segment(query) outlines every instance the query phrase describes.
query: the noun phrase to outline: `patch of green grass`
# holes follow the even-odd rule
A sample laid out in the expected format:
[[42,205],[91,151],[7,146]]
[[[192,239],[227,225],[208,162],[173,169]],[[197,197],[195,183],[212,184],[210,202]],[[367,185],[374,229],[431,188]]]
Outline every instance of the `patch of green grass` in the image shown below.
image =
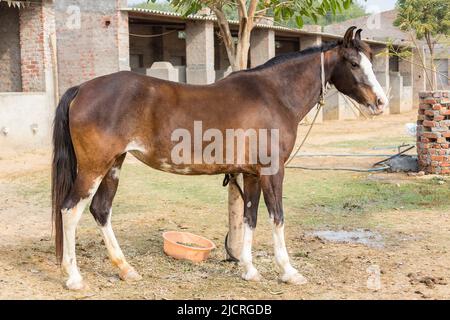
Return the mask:
[[432,180],[425,180],[397,185],[368,180],[366,174],[351,174],[340,172],[324,172],[309,174],[295,173],[289,174],[293,171],[288,171],[285,186],[286,204],[295,209],[318,207],[324,211],[361,213],[402,208],[409,210],[419,209],[446,208],[450,206],[449,198],[450,194],[450,189],[447,183],[441,185]]
[[[446,209],[450,208],[450,189],[447,182],[440,184],[435,180],[416,180],[398,185],[369,180],[366,174],[330,171],[315,172],[290,169],[286,171],[283,199],[286,216],[294,221],[306,225],[315,226],[327,224],[343,225],[354,219],[367,222],[367,216],[379,212],[397,210],[417,210]],[[113,209],[115,213],[150,214],[157,225],[166,226],[167,221],[173,221],[177,224],[187,224],[206,228],[215,219],[226,227],[227,211],[227,188],[222,187],[223,176],[180,176],[157,171],[140,164],[126,164],[121,172],[121,178]],[[40,206],[50,206],[50,185],[47,171],[14,180],[11,185],[25,200]],[[267,211],[261,196],[259,215],[261,220],[267,217]],[[164,220],[159,224],[158,219]]]

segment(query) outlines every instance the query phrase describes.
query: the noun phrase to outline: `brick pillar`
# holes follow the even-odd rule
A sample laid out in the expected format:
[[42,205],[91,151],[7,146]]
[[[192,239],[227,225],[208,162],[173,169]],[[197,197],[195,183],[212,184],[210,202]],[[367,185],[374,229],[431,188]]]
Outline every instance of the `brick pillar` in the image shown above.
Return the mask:
[[450,174],[450,91],[436,91],[434,92],[422,92],[419,94],[420,100],[417,131],[417,145],[419,165],[420,170],[433,174]]
[[91,1],[71,0],[59,0],[54,1],[57,41],[59,92],[61,96],[69,88],[97,77],[123,70],[129,70],[128,16],[126,12],[119,12],[120,8],[126,7],[126,0]]
[[[310,47],[315,46],[319,46],[322,44],[322,40],[321,36],[302,36],[300,39],[300,50],[303,50]],[[305,117],[302,121],[302,122],[311,123],[313,120],[317,112],[317,108],[313,108]],[[316,122],[317,123],[322,123],[324,118],[323,117],[323,108],[321,108],[317,117]]]
[[44,39],[43,16],[42,5],[38,3],[39,4],[31,4],[30,6],[20,9],[19,13],[20,33],[21,68],[22,86],[22,90],[25,92],[41,92],[45,91],[45,77],[44,54]]
[[194,84],[209,84],[215,82],[214,59],[214,24],[210,21],[188,21],[186,24],[186,77],[187,83]]
[[251,38],[250,53],[251,67],[255,67],[264,63],[275,56],[275,35],[273,30],[263,29],[255,29],[252,31]]
[[129,29],[128,12],[123,12],[118,9],[117,14],[118,23],[117,28],[118,55],[119,63],[119,70],[122,71],[124,70],[129,71],[130,69],[130,60],[129,33]]

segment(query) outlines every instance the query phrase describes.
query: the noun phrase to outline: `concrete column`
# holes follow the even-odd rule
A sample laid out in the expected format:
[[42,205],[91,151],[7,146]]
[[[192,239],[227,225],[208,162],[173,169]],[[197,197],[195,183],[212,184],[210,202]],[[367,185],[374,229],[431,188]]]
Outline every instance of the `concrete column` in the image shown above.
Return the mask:
[[179,81],[179,71],[173,67],[173,65],[169,62],[154,62],[150,68],[146,70],[146,74],[149,76],[161,79],[166,80],[177,82]]
[[214,24],[210,21],[188,21],[186,24],[186,77],[187,83],[194,84],[209,84],[215,82],[214,59]]
[[252,31],[251,38],[250,51],[251,67],[255,67],[264,63],[275,56],[275,35],[273,30],[263,29],[255,29]]
[[390,99],[390,106],[389,108],[390,114],[399,114],[403,112],[402,107],[403,83],[403,79],[400,73],[401,72],[390,72],[390,86],[391,90]]
[[422,62],[421,61],[420,55],[424,56],[424,52],[423,47],[420,52],[414,48],[412,51],[412,55],[411,59],[413,62],[412,88],[413,104],[417,109],[420,103],[419,93],[426,90],[426,75],[425,71],[421,66]]
[[322,44],[322,40],[321,36],[317,36],[311,35],[313,36],[306,36],[306,35],[300,37],[300,50],[303,50],[313,46],[318,46]]
[[[378,81],[387,95],[392,95],[392,88],[390,88],[389,62],[389,48],[372,48],[374,54],[373,65],[373,69]],[[385,110],[385,113],[388,113],[388,110]]]
[[[319,46],[322,44],[322,40],[321,36],[304,36],[300,37],[300,50],[303,50],[310,47],[315,46]],[[305,117],[302,121],[302,122],[311,123],[316,115],[317,109],[313,108]],[[324,119],[323,114],[323,109],[325,108],[321,108],[316,120],[316,123],[322,123]]]
[[403,59],[399,59],[399,71],[403,78],[403,85],[406,86],[412,86],[413,80],[414,65],[409,61],[412,58],[405,58],[408,60]]
[[336,88],[332,87],[328,92],[327,97],[326,95],[325,105],[323,109],[323,120],[350,120],[359,119],[360,113],[354,106],[349,99],[339,92]]
[[[407,58],[407,60],[403,59],[399,59],[399,71],[402,78],[403,83],[401,99],[400,104],[400,112],[407,112],[413,109],[414,104],[413,89],[413,76],[414,68],[413,64],[409,61],[411,58]],[[418,103],[418,95],[417,94],[417,98],[416,102]]]

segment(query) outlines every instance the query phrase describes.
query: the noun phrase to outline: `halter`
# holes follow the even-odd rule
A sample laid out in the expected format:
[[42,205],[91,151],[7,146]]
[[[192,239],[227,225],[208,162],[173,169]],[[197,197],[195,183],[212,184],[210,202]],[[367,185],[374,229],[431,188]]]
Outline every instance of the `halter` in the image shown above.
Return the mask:
[[320,55],[321,61],[321,83],[322,87],[320,97],[318,104],[318,106],[319,108],[325,105],[325,101],[324,97],[326,93],[326,86],[327,86],[325,78],[324,52],[322,50]]

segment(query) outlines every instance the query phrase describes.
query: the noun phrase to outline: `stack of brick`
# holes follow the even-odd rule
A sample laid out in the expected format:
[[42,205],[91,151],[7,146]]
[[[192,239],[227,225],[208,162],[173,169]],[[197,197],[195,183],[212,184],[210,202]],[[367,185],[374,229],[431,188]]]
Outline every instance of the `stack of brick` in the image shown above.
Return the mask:
[[426,173],[435,174],[450,174],[450,91],[434,91],[432,92],[422,92],[419,94],[420,98],[417,132],[417,143],[419,168]]

